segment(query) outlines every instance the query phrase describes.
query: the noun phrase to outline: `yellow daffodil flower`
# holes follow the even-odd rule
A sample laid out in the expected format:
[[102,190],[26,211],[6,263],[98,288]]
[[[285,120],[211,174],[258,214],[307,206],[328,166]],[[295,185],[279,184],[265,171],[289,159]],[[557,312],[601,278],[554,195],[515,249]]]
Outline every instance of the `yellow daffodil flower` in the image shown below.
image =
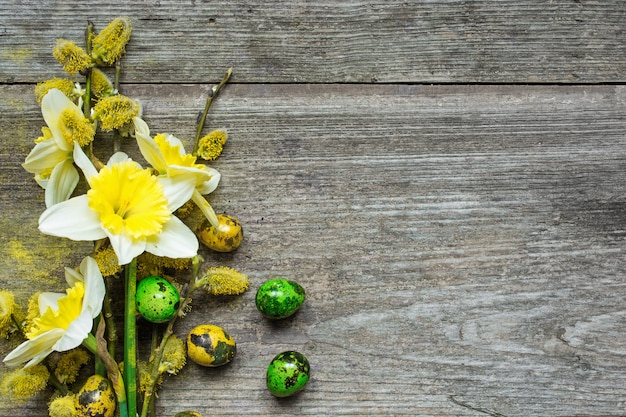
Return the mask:
[[78,144],[74,144],[74,161],[82,170],[90,187],[87,194],[75,197],[50,207],[39,218],[39,228],[43,233],[79,241],[94,241],[108,237],[120,265],[128,264],[132,259],[146,251],[158,256],[166,256],[172,258],[187,258],[197,255],[198,241],[193,232],[172,213],[190,199],[196,183],[192,177],[175,181],[170,178],[153,176],[149,169],[143,169],[125,154],[120,152],[113,155],[105,167],[98,172]]
[[79,346],[87,337],[93,326],[93,319],[100,314],[105,293],[105,287],[103,278],[94,259],[87,256],[81,263],[78,270],[66,268],[65,273],[66,281],[70,285],[65,294],[47,292],[41,293],[38,300],[39,304],[40,316],[34,319],[32,326],[26,335],[28,339],[7,355],[4,360],[7,365],[14,366],[27,362],[26,367],[30,367],[39,363],[53,351],[63,352]]
[[169,134],[159,134],[152,139],[148,125],[141,118],[134,118],[135,136],[142,155],[162,177],[170,178],[174,181],[186,181],[192,177],[195,184],[192,198],[206,217],[216,228],[218,224],[217,216],[210,205],[203,196],[212,192],[216,189],[220,179],[220,175],[218,171],[203,164],[197,164],[195,156],[186,153],[183,143],[177,138]]
[[23,167],[29,172],[35,174],[35,179],[40,186],[45,189],[45,201],[47,207],[69,199],[79,180],[79,175],[73,164],[73,145],[75,141],[83,146],[91,142],[95,134],[95,130],[92,123],[84,116],[80,108],[58,89],[51,89],[42,99],[42,114],[48,127],[43,129],[44,134],[26,158]]

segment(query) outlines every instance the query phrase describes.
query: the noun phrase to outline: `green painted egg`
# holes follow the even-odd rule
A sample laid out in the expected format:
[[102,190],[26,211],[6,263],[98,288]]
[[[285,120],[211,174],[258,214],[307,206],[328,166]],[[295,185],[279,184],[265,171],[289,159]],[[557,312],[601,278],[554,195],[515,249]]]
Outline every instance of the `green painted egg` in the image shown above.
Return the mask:
[[154,323],[163,323],[168,321],[173,318],[177,311],[180,303],[180,296],[175,286],[165,279],[157,276],[150,276],[143,279],[138,283],[136,291],[136,303],[137,311],[147,320]]
[[280,319],[288,317],[294,314],[302,306],[306,296],[303,287],[299,284],[293,281],[281,278],[277,278],[264,282],[257,291],[255,300],[257,309],[266,317],[272,319]]
[[196,363],[202,366],[211,367],[216,367],[224,365],[230,362],[236,356],[236,345],[235,341],[225,330],[218,326],[210,324],[203,324],[197,326],[190,331],[187,336],[187,349],[188,357]]
[[90,417],[113,417],[115,412],[116,404],[115,395],[111,383],[105,378],[99,375],[92,375],[85,383],[76,396],[75,405],[76,409],[81,416]]
[[307,383],[310,377],[310,366],[306,357],[299,352],[291,351],[286,351],[277,355],[271,362],[268,368],[266,378],[268,390],[276,397],[285,397],[290,396],[302,390]]

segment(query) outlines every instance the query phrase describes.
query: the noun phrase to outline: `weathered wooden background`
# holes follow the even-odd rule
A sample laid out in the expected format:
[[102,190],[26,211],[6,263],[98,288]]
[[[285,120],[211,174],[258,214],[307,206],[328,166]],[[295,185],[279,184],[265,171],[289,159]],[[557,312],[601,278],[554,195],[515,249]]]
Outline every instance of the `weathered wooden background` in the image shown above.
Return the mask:
[[[63,74],[50,52],[57,36],[81,42],[87,20],[100,28],[118,14],[132,17],[135,31],[123,62],[122,92],[143,101],[145,118],[154,132],[171,132],[191,145],[196,119],[210,88],[231,65],[235,74],[210,111],[209,127],[226,127],[231,135],[226,150],[214,165],[222,174],[222,183],[211,199],[216,210],[237,216],[243,221],[247,240],[235,254],[216,256],[203,251],[208,263],[230,265],[250,275],[251,291],[236,299],[197,298],[193,312],[176,327],[180,336],[199,322],[213,322],[227,329],[238,342],[238,358],[226,368],[203,369],[190,363],[178,377],[167,379],[158,401],[160,417],[193,408],[205,416],[340,416],[344,415],[479,416],[626,416],[626,43],[626,5],[619,1],[297,1],[293,2],[170,0],[127,2],[0,0],[0,164],[2,263],[0,283],[24,300],[36,289],[61,290],[63,266],[72,266],[89,252],[89,244],[42,236],[35,227],[43,206],[43,192],[20,166],[44,123],[32,91],[36,82]],[[292,319],[270,324],[254,308],[254,291],[266,279],[277,276],[296,279],[309,294],[303,309]],[[289,399],[275,400],[265,388],[264,374],[271,357],[288,348],[305,353],[312,365],[312,380],[303,393]],[[45,416],[48,392],[23,405],[0,399],[0,416]],[[3,342],[0,352],[4,357],[10,347]],[[124,149],[136,156],[132,141]]]

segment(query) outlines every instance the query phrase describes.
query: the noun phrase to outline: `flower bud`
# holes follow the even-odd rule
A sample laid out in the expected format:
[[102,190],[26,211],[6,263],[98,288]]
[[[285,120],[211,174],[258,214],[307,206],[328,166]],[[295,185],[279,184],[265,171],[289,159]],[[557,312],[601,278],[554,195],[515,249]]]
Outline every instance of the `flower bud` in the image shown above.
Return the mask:
[[53,48],[53,55],[62,66],[65,71],[70,74],[73,75],[90,67],[92,63],[90,56],[86,53],[84,49],[78,46],[75,42],[62,39],[57,39],[55,46]]
[[36,365],[29,368],[20,368],[5,375],[0,386],[0,393],[9,399],[14,400],[26,400],[35,397],[41,391],[46,388],[48,380],[50,376],[49,372],[44,365]]
[[111,65],[121,58],[125,52],[125,48],[130,39],[132,30],[132,26],[130,18],[126,17],[118,17],[111,22],[92,40],[92,55],[96,61]]
[[228,136],[227,131],[222,129],[214,130],[199,140],[198,145],[197,155],[202,158],[206,160],[214,160],[222,153],[223,147],[227,140]]
[[93,68],[91,74],[91,93],[94,98],[98,99],[109,96],[114,94],[114,88],[112,83],[105,73],[100,70],[96,68]]
[[19,307],[17,305],[14,300],[14,295],[11,291],[2,290],[0,293],[0,337],[7,338],[12,329],[13,321],[12,317],[17,311]]
[[100,122],[100,126],[103,131],[109,131],[116,129],[128,128],[130,124],[134,128],[132,124],[132,119],[141,115],[141,106],[137,101],[120,94],[111,96],[102,98],[94,107],[95,116]]
[[44,96],[52,89],[58,89],[68,97],[72,99],[76,96],[76,90],[74,82],[72,80],[64,78],[56,78],[55,78],[38,83],[35,88],[35,95],[38,103],[40,104]]
[[204,287],[211,295],[237,295],[241,294],[247,290],[249,286],[249,280],[247,276],[234,269],[223,266],[221,267],[213,267],[206,271],[202,277],[200,278],[198,283]]

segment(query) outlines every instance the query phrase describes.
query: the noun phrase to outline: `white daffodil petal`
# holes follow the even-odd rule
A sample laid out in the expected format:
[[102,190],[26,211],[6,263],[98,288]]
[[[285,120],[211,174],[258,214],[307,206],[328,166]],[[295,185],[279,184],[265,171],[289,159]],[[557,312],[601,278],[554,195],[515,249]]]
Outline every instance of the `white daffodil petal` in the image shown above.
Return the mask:
[[141,118],[134,118],[133,121],[135,125],[135,135],[137,143],[143,156],[150,165],[161,173],[165,172],[167,169],[167,164],[163,156],[161,151],[151,136],[148,126]]
[[83,303],[83,311],[89,311],[91,318],[95,318],[101,310],[106,291],[104,281],[96,260],[90,257],[85,257],[81,263],[80,268],[84,278],[85,287],[85,291]]
[[41,105],[42,114],[45,121],[52,133],[54,139],[60,148],[69,151],[72,149],[71,142],[67,141],[63,134],[62,128],[60,124],[60,118],[63,111],[70,109],[78,113],[83,114],[81,109],[59,90],[57,89],[52,89],[43,97]]
[[39,219],[39,229],[45,234],[61,237],[65,237],[73,240],[82,241],[92,241],[102,239],[106,236],[99,220],[98,214],[89,208],[88,203],[87,195],[82,195],[59,203],[47,208],[42,214]]
[[78,143],[74,142],[73,158],[75,163],[83,172],[88,182],[89,182],[90,177],[94,176],[98,174],[98,172],[91,161],[83,151]]
[[57,311],[58,309],[58,300],[63,297],[67,295],[63,293],[49,292],[44,292],[39,295],[38,299],[38,303],[40,315],[43,315],[47,308],[51,308],[52,310]]
[[133,123],[135,128],[135,132],[136,136],[137,134],[141,135],[145,137],[150,137],[150,132],[149,128],[147,124],[142,118],[138,117],[133,117]]
[[167,176],[173,178],[193,176],[195,183],[195,187],[201,186],[204,183],[212,179],[212,172],[208,171],[208,170],[191,167],[176,165],[170,165],[168,168]]
[[93,327],[93,319],[89,311],[85,311],[72,321],[64,333],[61,338],[59,338],[52,348],[55,351],[61,352],[76,348],[81,344]]
[[149,239],[146,244],[146,251],[158,256],[162,256],[172,258],[188,258],[197,255],[198,247],[198,242],[194,233],[180,220],[173,215],[165,225],[161,233],[153,239]]
[[70,153],[66,150],[59,148],[54,139],[49,139],[44,141],[37,143],[26,158],[22,166],[27,171],[33,173],[39,173],[45,170],[47,170],[66,160],[70,157]]
[[135,240],[123,233],[115,234],[107,233],[112,247],[117,256],[119,265],[125,265],[131,262],[133,258],[139,255],[145,251],[146,244],[145,239],[139,240]]
[[26,366],[33,366],[42,361],[47,355],[53,351],[52,348],[62,336],[65,330],[61,329],[53,329],[30,340],[25,341],[6,356],[3,361],[7,366],[17,366],[27,361],[31,361]]
[[45,190],[45,201],[46,207],[50,207],[56,204],[69,199],[79,181],[79,176],[71,160],[66,160],[61,163],[57,164],[50,175],[50,179]]
[[84,280],[83,275],[77,270],[73,268],[67,267],[65,267],[65,277],[66,281],[70,287],[74,286],[77,282],[83,282]]
[[158,180],[162,185],[164,194],[168,201],[168,209],[173,212],[191,199],[192,196],[195,189],[195,178],[192,176],[178,176],[174,178],[171,177],[159,176]]
[[44,178],[40,176],[42,175],[36,174],[34,177],[34,178],[37,183],[41,188],[46,189],[49,182],[49,178]]
[[116,153],[112,155],[106,165],[110,167],[114,164],[127,161],[131,159],[126,153],[122,152],[116,152]]
[[221,178],[221,174],[216,170],[212,170],[215,171],[215,172],[209,181],[205,181],[204,183],[199,186],[196,187],[200,194],[205,195],[210,193],[214,191],[217,187]]

